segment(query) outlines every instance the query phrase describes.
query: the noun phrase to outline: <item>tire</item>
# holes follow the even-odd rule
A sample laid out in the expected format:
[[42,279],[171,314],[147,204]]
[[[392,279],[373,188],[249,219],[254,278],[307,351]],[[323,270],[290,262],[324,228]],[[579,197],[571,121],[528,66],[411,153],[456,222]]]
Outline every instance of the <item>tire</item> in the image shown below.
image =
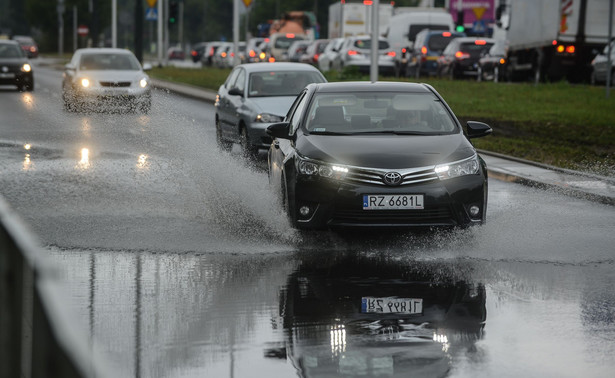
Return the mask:
[[241,128],[240,134],[240,138],[243,156],[248,159],[252,159],[256,156],[258,151],[258,147],[252,144],[249,137],[248,132],[245,126]]
[[479,82],[483,81],[483,74],[484,74],[481,66],[479,66],[477,70],[477,82]]
[[220,120],[216,119],[216,126],[215,124],[216,130],[216,139],[218,147],[223,151],[230,152],[232,148],[232,142],[227,141],[223,139],[222,132],[219,125],[219,121]]

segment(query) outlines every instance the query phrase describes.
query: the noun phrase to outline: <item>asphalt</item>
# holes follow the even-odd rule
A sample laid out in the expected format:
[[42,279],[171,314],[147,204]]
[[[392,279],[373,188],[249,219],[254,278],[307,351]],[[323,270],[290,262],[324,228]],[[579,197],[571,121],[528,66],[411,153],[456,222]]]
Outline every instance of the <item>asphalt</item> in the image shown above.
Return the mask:
[[[592,201],[615,206],[615,177],[608,177],[577,171],[569,170],[487,151],[479,150],[481,156],[487,164],[489,177],[508,182],[512,182],[530,186],[537,187]],[[193,86],[155,79],[152,80],[154,87],[160,90],[164,90],[204,101],[215,102],[216,92]]]

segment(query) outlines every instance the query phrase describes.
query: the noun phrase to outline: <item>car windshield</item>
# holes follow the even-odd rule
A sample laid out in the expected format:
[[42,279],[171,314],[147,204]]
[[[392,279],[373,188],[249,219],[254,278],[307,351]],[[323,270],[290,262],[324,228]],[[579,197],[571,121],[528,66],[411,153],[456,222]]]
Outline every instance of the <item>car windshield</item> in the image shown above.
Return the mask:
[[366,134],[432,135],[452,133],[456,131],[457,127],[450,114],[442,102],[434,94],[416,93],[384,92],[351,93],[324,93],[316,94],[311,103],[304,126],[307,132],[313,134],[330,134],[335,135]]
[[103,53],[97,53],[95,54],[85,54],[81,57],[79,69],[84,71],[97,70],[140,70],[140,66],[137,59],[127,54]]
[[23,57],[21,49],[16,45],[12,44],[0,44],[0,57],[5,58],[19,58]]
[[308,71],[268,71],[264,72],[259,72],[251,73],[249,77],[249,97],[263,97],[286,96],[297,96],[305,86],[311,83],[321,83],[325,81],[318,72]]

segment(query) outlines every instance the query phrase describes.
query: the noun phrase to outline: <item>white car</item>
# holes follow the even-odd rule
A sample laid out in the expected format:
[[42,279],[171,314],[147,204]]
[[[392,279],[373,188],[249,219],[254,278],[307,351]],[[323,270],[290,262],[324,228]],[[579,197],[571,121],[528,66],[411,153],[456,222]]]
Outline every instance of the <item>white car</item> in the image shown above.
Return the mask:
[[601,54],[596,55],[596,56],[591,63],[592,70],[590,80],[592,84],[603,83],[607,83],[608,72],[610,68],[611,72],[611,85],[615,85],[615,39],[611,43],[611,65],[609,68],[608,61],[609,47],[607,44]]
[[151,64],[146,64],[142,67],[135,55],[128,50],[112,48],[85,48],[76,50],[70,62],[65,65],[62,84],[62,97],[65,109],[69,111],[83,110],[102,111],[119,108],[128,108],[128,110],[137,110],[143,113],[149,112],[151,105],[151,88],[150,77],[143,71],[151,69]]
[[337,38],[330,41],[330,42],[325,49],[323,53],[319,56],[318,63],[318,68],[324,72],[329,71],[333,69],[332,63],[336,58],[339,53],[339,50],[342,45],[344,41],[344,38]]
[[[332,65],[333,69],[342,70],[347,67],[357,67],[360,72],[369,73],[371,65],[371,49],[372,43],[371,36],[353,36],[345,39],[341,47],[337,56],[334,60]],[[378,59],[379,73],[384,74],[395,74],[395,60],[396,53],[391,48],[388,41],[384,38],[380,38],[378,46]]]

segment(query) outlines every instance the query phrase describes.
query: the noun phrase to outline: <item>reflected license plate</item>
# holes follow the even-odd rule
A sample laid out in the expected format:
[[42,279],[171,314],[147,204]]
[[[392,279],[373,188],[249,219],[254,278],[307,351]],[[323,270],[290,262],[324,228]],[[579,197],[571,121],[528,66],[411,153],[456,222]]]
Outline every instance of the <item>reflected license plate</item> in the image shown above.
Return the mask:
[[417,194],[410,194],[406,195],[363,195],[363,210],[382,210],[401,209],[405,210],[424,209],[424,199],[423,195]]
[[423,299],[419,298],[408,298],[386,297],[363,297],[361,305],[361,313],[387,313],[410,314],[421,314],[423,309]]

